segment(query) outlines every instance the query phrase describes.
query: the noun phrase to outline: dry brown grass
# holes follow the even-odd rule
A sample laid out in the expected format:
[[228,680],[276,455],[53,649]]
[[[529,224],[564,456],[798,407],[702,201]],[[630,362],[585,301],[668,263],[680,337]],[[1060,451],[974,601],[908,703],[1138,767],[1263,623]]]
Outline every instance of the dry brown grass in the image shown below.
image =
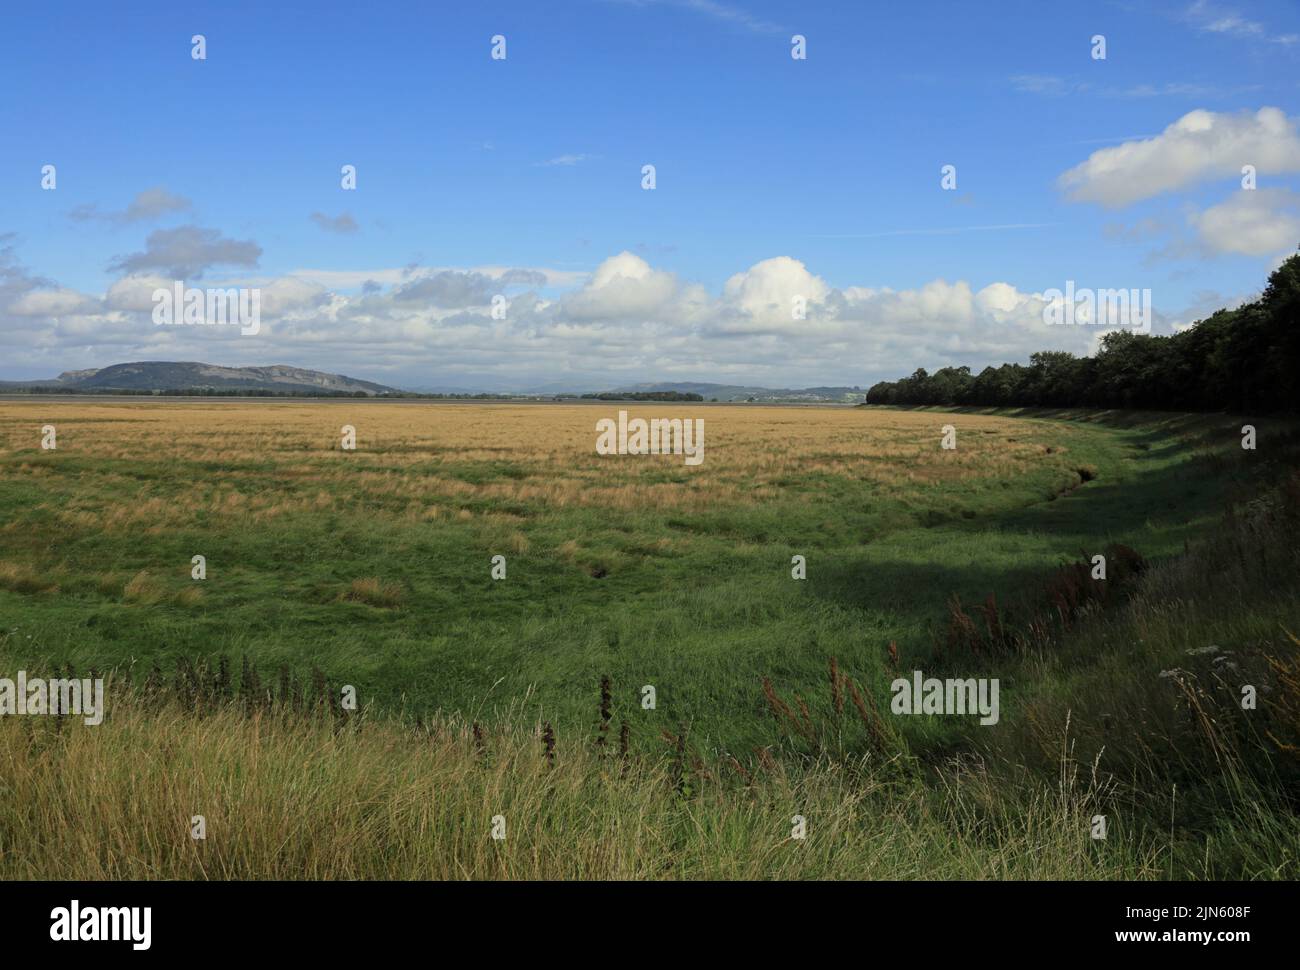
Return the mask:
[[25,564],[4,562],[0,564],[0,588],[22,593],[58,592],[58,584],[50,581],[49,575],[43,575],[31,567]]
[[402,602],[405,592],[404,588],[399,582],[387,581],[373,577],[355,579],[339,598],[350,601],[359,602],[378,607],[395,607]]
[[[227,522],[258,523],[301,512],[345,508],[354,503],[378,504],[417,520],[478,518],[470,500],[553,508],[705,510],[723,505],[753,505],[791,494],[788,484],[818,476],[907,488],[989,478],[1009,479],[1050,462],[1072,472],[1063,449],[1048,455],[1021,420],[988,416],[747,406],[637,405],[565,405],[341,403],[0,402],[0,450],[24,454],[7,472],[16,479],[39,479],[60,493],[63,482],[55,464],[64,455],[77,455],[80,475],[95,478],[77,489],[80,494],[131,491],[133,501],[101,504],[52,500],[39,508],[74,530],[157,533],[191,521],[196,513]],[[704,417],[705,462],[692,468],[677,455],[632,462],[595,454],[596,422],[625,408],[632,417]],[[142,462],[161,468],[195,467],[217,473],[195,477],[182,504],[130,474],[130,464]],[[48,422],[60,428],[58,453],[39,452],[39,427]],[[959,448],[945,452],[937,446],[945,422],[958,428]],[[343,424],[357,427],[358,449],[348,453],[338,447]],[[817,490],[798,493],[803,501],[817,501]]]
[[144,604],[155,604],[166,598],[166,590],[145,570],[141,570],[130,580],[126,583],[122,591],[124,600]]
[[[673,879],[1150,878],[1160,875],[1153,852],[1125,848],[1098,855],[1086,835],[1095,796],[1081,788],[1057,796],[1045,789],[1025,811],[994,812],[991,822],[973,825],[987,800],[1006,808],[1006,800],[983,779],[954,780],[941,800],[916,787],[901,792],[890,780],[823,761],[798,767],[768,757],[739,779],[668,759],[614,758],[546,725],[483,728],[441,715],[417,730],[384,720],[341,724],[336,718],[221,704],[199,713],[114,689],[110,683],[107,721],[91,728],[73,719],[0,717],[0,879]],[[791,839],[791,816],[797,810],[809,819],[807,840]],[[191,838],[193,816],[205,819],[205,839]],[[497,817],[506,823],[503,841],[490,835]]]

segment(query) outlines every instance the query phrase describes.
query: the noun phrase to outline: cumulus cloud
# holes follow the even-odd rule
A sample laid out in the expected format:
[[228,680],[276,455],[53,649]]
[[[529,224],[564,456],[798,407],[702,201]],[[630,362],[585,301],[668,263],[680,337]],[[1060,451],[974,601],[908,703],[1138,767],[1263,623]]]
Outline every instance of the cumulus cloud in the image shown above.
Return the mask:
[[[665,377],[791,385],[865,382],[927,366],[998,363],[1048,348],[1087,352],[1096,328],[1050,327],[1043,321],[1044,298],[1005,281],[932,280],[911,289],[861,285],[836,287],[793,256],[774,256],[733,274],[714,292],[625,251],[608,257],[579,282],[533,268],[414,269],[347,273],[348,293],[328,281],[303,275],[224,277],[209,284],[220,287],[257,286],[262,290],[262,329],[256,337],[221,328],[156,327],[151,323],[152,291],[173,284],[163,271],[140,272],[118,279],[100,296],[81,295],[29,276],[11,259],[0,258],[0,336],[12,369],[54,372],[137,359],[185,359],[227,364],[285,362],[410,386],[438,382],[462,386],[523,389],[543,383],[577,389]],[[505,317],[492,316],[491,297],[511,287]],[[795,296],[807,301],[803,320],[790,313]],[[567,290],[552,296],[538,290],[566,279]]]
[[29,290],[8,304],[8,312],[16,316],[31,317],[57,317],[94,312],[100,308],[100,302],[73,290],[60,287]]
[[441,270],[417,274],[392,290],[391,299],[395,305],[425,305],[431,307],[460,309],[491,304],[492,297],[511,287],[546,285],[546,275],[537,271],[524,269],[511,269],[491,274],[479,271]]
[[153,308],[152,294],[159,289],[171,290],[175,282],[174,278],[153,274],[141,274],[122,278],[113,282],[109,287],[104,298],[104,305],[108,310],[141,313],[150,313]]
[[261,293],[261,311],[272,319],[295,313],[326,308],[333,304],[335,298],[325,288],[313,282],[293,277],[280,277],[259,285]]
[[[745,271],[734,275],[727,280],[723,290],[723,299],[730,309],[740,312],[744,319],[754,324],[763,325],[768,329],[797,331],[809,316],[819,318],[819,305],[824,304],[831,289],[822,279],[810,273],[801,261],[785,256],[780,256],[759,262]],[[795,312],[797,302],[802,310],[802,320]],[[728,329],[738,329],[734,322]]]
[[328,288],[345,290],[357,288],[372,290],[382,289],[383,285],[401,285],[431,274],[447,271],[459,273],[478,273],[494,281],[503,289],[511,286],[567,287],[582,283],[590,275],[586,272],[545,268],[527,268],[496,266],[478,266],[465,268],[433,267],[415,267],[345,270],[296,269],[287,275],[314,281]]
[[624,251],[603,261],[583,288],[563,302],[565,317],[575,320],[624,320],[637,317],[650,318],[661,316],[679,292],[678,281],[673,274],[652,269],[644,259],[628,251]]
[[1300,243],[1300,195],[1284,188],[1265,188],[1251,191],[1237,191],[1223,202],[1188,217],[1201,242],[1214,253],[1234,253],[1252,256],[1269,256],[1293,252]]
[[936,322],[946,328],[967,324],[972,320],[974,305],[973,294],[968,283],[961,281],[951,284],[941,279],[932,281],[917,289],[884,292],[873,298],[880,320],[893,327],[916,327],[931,326]]
[[225,237],[216,229],[189,225],[167,230],[155,230],[147,237],[145,250],[116,259],[109,266],[109,270],[131,274],[159,270],[176,278],[197,279],[207,270],[215,266],[224,265],[251,268],[256,267],[263,249],[253,240],[236,240]]
[[1279,108],[1265,107],[1256,112],[1235,114],[1196,110],[1184,115],[1153,138],[1129,142],[1095,151],[1088,159],[1061,175],[1057,183],[1073,201],[1096,202],[1113,209],[1212,179],[1241,177],[1242,166],[1253,165],[1259,174],[1276,174],[1300,171],[1300,136],[1295,119],[1289,119]]
[[0,306],[4,306],[28,291],[43,285],[54,285],[49,282],[33,276],[18,262],[15,247],[17,236],[13,233],[0,233]]
[[1032,297],[1021,293],[1014,287],[1006,283],[996,282],[988,285],[975,294],[974,305],[981,312],[990,316],[1002,315],[1009,318]]
[[392,299],[398,303],[425,303],[433,306],[462,308],[488,303],[497,289],[495,281],[481,273],[452,271],[446,270],[418,278],[397,288]]

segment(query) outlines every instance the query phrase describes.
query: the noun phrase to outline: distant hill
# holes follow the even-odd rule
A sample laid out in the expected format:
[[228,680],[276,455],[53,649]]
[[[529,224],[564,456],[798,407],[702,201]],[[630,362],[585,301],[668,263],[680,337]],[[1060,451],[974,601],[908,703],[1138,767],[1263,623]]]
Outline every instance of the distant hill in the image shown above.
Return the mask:
[[[470,386],[422,386],[401,389],[342,375],[284,365],[233,367],[194,362],[144,361],[111,365],[104,368],[65,371],[54,379],[0,382],[0,392],[167,394],[190,392],[224,395],[323,395],[342,394],[380,396],[493,397]],[[497,396],[508,397],[605,397],[616,400],[619,395],[635,395],[640,399],[690,400],[695,394],[704,401],[734,402],[739,401],[805,403],[862,403],[866,393],[861,387],[831,386],[789,389],[701,382],[660,382],[636,384],[614,388],[576,387],[555,383]]]
[[797,401],[861,403],[865,395],[865,390],[856,386],[828,386],[799,389],[776,389],[756,386],[730,385],[711,383],[663,382],[659,383],[643,383],[616,388],[617,392],[676,392],[686,394],[698,394],[705,400],[732,401],[799,402]]
[[161,391],[268,392],[290,394],[354,394],[381,395],[402,393],[394,388],[341,375],[282,365],[259,367],[227,367],[196,362],[145,361],[112,365],[101,369],[66,371],[53,381],[0,382],[0,389],[38,388],[45,391],[102,392],[122,391],[133,392]]

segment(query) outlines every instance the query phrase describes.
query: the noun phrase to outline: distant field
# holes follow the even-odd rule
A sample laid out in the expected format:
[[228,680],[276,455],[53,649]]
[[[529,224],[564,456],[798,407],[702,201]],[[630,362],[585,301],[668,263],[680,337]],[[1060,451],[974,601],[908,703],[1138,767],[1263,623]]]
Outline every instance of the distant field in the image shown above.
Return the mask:
[[[357,686],[362,703],[418,715],[439,708],[486,720],[507,708],[567,726],[590,726],[598,678],[612,676],[615,708],[650,733],[687,723],[700,743],[740,751],[767,739],[760,688],[764,676],[793,691],[820,691],[829,655],[886,697],[885,646],[895,640],[905,663],[929,664],[949,599],[1010,601],[1053,568],[1118,538],[1151,557],[1174,551],[1217,510],[1221,486],[1185,471],[1193,450],[1173,447],[1148,427],[1127,432],[1085,423],[899,411],[671,405],[626,407],[632,415],[705,418],[705,462],[689,468],[680,456],[599,456],[594,422],[622,407],[309,403],[0,403],[0,609],[18,655],[103,668],[133,666],[137,678],[156,662],[170,674],[178,657],[251,657],[268,677],[282,664]],[[657,690],[657,710],[641,711],[638,689],[647,683]],[[941,427],[957,427],[957,450],[940,449]],[[40,450],[41,427],[57,428],[57,450]],[[344,423],[356,427],[356,451],[339,448]],[[195,554],[207,557],[207,580],[189,578]],[[791,557],[807,557],[807,580],[791,579]],[[494,555],[506,556],[507,579],[491,580]]]

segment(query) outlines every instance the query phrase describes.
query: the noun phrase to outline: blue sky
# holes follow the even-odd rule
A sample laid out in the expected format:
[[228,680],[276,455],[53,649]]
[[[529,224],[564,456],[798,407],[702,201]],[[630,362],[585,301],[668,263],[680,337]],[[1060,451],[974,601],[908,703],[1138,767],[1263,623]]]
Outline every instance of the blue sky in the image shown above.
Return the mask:
[[[861,384],[924,367],[1018,359],[1047,346],[1089,351],[1096,329],[1039,332],[1032,295],[1074,279],[1080,286],[1151,288],[1160,333],[1257,292],[1271,267],[1300,243],[1295,119],[1300,113],[1300,11],[1294,3],[784,3],[749,0],[575,0],[551,3],[391,3],[51,4],[7,11],[0,60],[0,378],[28,378],[133,359],[197,359],[226,364],[292,363],[410,386],[521,387],[666,379]],[[155,327],[137,293],[182,274],[191,284],[265,287],[263,332]],[[807,318],[787,321],[783,303],[794,293],[809,298]],[[486,297],[498,291],[511,299],[507,320],[491,320]],[[1257,194],[1243,192],[1237,159],[1259,167]],[[1157,137],[1194,111],[1191,135]],[[357,190],[340,189],[341,165],[357,166]],[[944,164],[957,166],[957,190],[939,187]],[[790,58],[792,35],[807,37],[807,60]],[[56,165],[57,188],[41,189],[41,166]],[[205,35],[207,59],[191,58],[191,35]],[[656,166],[656,189],[641,189],[642,165]],[[494,34],[506,36],[506,59],[489,56]],[[1090,56],[1095,34],[1106,36],[1106,59]]]

